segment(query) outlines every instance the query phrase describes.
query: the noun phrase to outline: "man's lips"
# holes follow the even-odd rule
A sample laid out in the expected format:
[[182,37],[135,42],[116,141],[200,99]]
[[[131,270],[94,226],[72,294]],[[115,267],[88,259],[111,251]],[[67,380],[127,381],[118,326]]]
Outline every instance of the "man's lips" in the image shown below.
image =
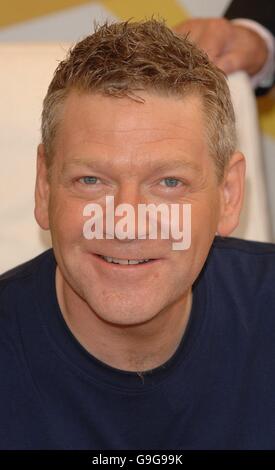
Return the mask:
[[[116,257],[107,255],[102,255],[97,253],[93,253],[91,254],[98,263],[102,266],[112,269],[119,269],[127,270],[127,271],[150,267],[150,266],[155,265],[161,261],[161,258],[155,258],[133,257],[126,257],[125,255],[120,257]],[[149,261],[139,263],[137,264],[120,264],[117,262],[112,262],[108,261],[103,257],[116,258],[114,259],[127,260],[143,260],[145,259]]]
[[158,255],[139,253],[141,254],[134,253],[130,253],[124,254],[126,253],[116,254],[105,251],[103,252],[98,250],[92,253],[92,254],[107,258],[107,257],[120,259],[123,260],[142,260],[146,259],[153,260],[163,259],[164,257],[165,256]]

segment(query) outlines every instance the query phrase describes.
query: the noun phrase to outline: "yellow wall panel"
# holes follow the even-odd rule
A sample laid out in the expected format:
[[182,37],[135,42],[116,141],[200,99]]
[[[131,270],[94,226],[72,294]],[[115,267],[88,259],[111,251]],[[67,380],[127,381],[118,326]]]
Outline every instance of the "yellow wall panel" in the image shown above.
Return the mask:
[[109,10],[116,14],[120,18],[124,20],[131,18],[137,20],[142,19],[145,17],[150,17],[154,14],[166,19],[169,26],[173,26],[178,22],[187,18],[188,16],[187,11],[182,8],[176,0],[134,0],[130,1],[124,0],[101,0],[101,3]]
[[30,19],[57,11],[67,8],[89,3],[91,3],[87,0],[17,0],[5,1],[3,0],[1,5],[0,26],[1,27],[10,25],[14,23],[25,21]]
[[[133,17],[138,20],[146,16],[150,16],[154,13],[166,18],[169,25],[173,25],[187,17],[187,13],[183,9],[175,0],[134,0],[130,1],[124,0],[98,0],[98,3],[105,5],[108,9],[116,14],[120,19],[126,19]],[[7,2],[2,2],[0,20],[0,27],[4,27],[16,23],[21,22],[67,8],[89,3],[92,1],[87,0],[14,0]]]
[[258,99],[258,106],[260,121],[261,128],[264,133],[275,138],[275,92],[271,92],[270,94],[265,96]]

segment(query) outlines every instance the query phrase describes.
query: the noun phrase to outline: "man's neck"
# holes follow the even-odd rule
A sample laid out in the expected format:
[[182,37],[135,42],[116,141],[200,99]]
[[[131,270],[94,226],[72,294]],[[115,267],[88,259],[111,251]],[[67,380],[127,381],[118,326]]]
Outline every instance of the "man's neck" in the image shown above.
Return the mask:
[[165,363],[175,352],[184,334],[190,315],[192,303],[192,288],[179,301],[162,310],[150,321],[136,325],[119,325],[110,323],[99,317],[89,306],[68,284],[57,266],[56,273],[56,285],[57,297],[61,312],[70,330],[83,347],[96,358],[112,367],[122,370],[144,372],[155,368]]

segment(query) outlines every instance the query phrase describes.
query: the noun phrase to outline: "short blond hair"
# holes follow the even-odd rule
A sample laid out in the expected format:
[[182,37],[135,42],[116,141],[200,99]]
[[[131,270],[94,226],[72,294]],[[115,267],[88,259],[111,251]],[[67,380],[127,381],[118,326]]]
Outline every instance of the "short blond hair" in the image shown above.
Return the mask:
[[54,144],[60,118],[60,112],[65,99],[71,90],[75,89],[85,93],[100,93],[120,97],[128,96],[139,101],[138,91],[142,90],[183,97],[194,92],[201,96],[206,120],[206,128],[210,153],[215,160],[218,177],[222,177],[226,166],[236,147],[235,118],[229,90],[224,73],[210,62],[206,54],[185,37],[177,35],[166,26],[164,21],[152,19],[147,21],[135,22],[128,21],[103,25],[95,28],[95,32],[76,44],[56,69],[43,103],[42,120],[42,143],[44,144],[48,168],[50,167],[54,152]]

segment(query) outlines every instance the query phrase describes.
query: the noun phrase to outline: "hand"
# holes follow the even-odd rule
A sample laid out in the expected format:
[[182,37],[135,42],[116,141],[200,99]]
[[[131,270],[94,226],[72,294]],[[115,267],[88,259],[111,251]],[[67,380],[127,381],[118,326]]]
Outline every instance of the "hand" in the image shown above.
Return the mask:
[[250,75],[256,74],[263,66],[267,59],[268,51],[264,39],[253,30],[230,21],[224,18],[208,18],[204,19],[198,18],[194,18],[186,21],[176,26],[173,30],[180,34],[185,34],[190,33],[189,38],[207,53],[210,59],[227,74],[231,73],[238,70],[244,70]]

